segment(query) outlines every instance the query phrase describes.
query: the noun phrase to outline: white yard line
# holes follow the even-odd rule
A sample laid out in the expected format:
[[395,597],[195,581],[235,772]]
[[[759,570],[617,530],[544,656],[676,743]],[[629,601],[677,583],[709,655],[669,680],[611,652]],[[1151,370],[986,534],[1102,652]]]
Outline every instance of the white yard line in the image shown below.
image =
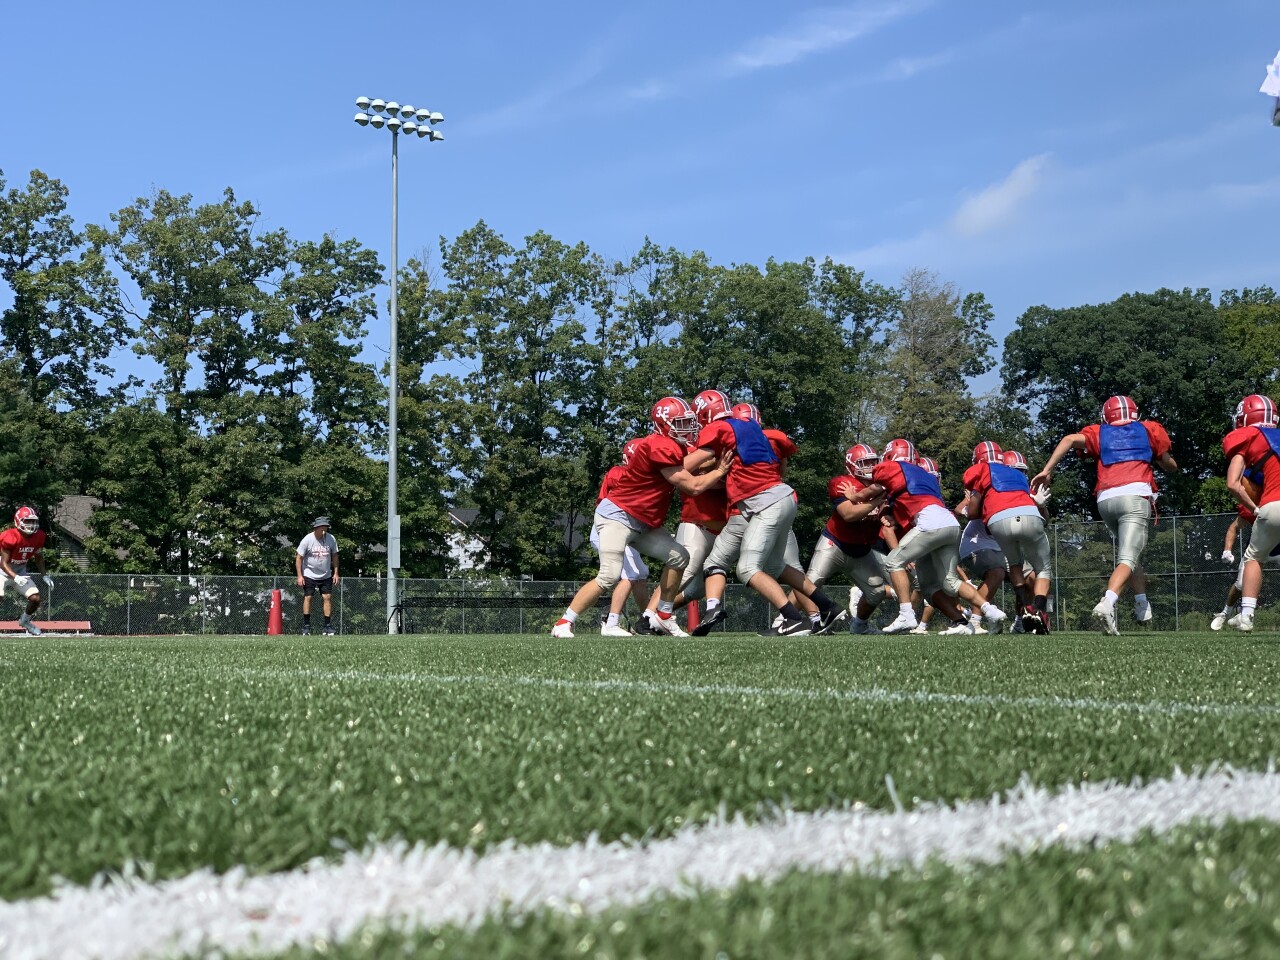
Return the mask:
[[998,694],[963,694],[916,690],[895,690],[883,688],[806,688],[743,686],[724,684],[685,684],[629,680],[584,680],[548,677],[496,675],[454,675],[408,672],[386,673],[362,670],[326,670],[303,668],[237,668],[232,671],[241,676],[276,679],[309,679],[332,682],[381,683],[439,686],[477,685],[528,687],[593,692],[612,692],[691,696],[725,696],[739,698],[862,702],[876,704],[900,703],[1084,711],[1122,712],[1149,715],[1177,716],[1194,715],[1233,717],[1280,717],[1280,704],[1197,702],[1171,700],[1133,701],[1045,696],[1014,696]]
[[995,862],[1015,851],[1031,852],[1052,844],[1073,845],[1132,840],[1145,829],[1161,833],[1188,822],[1261,819],[1280,823],[1280,774],[1221,770],[1202,776],[1179,776],[1145,785],[1088,784],[1052,792],[1025,784],[990,801],[918,808],[909,812],[847,811],[784,815],[777,822],[749,825],[739,819],[687,829],[669,839],[636,845],[587,841],[568,847],[502,845],[482,855],[438,846],[381,845],[330,864],[319,860],[291,872],[249,878],[240,868],[220,877],[205,870],[181,879],[154,884],[130,880],[84,888],[62,887],[50,898],[0,904],[0,955],[14,959],[89,957],[117,960],[214,950],[262,953],[350,938],[363,923],[374,922],[408,928],[449,923],[471,926],[504,907],[520,914],[542,909],[596,912],[665,894],[686,895],[692,887],[725,888],[745,879],[774,879],[793,867],[828,872],[852,868],[873,871],[904,865],[919,865],[933,855],[952,863]]

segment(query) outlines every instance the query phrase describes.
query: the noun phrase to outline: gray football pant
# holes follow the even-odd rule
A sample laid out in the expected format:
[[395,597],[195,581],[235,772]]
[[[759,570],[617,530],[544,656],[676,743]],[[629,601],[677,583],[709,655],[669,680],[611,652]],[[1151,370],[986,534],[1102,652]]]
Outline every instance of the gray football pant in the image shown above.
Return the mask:
[[[957,569],[959,559],[958,548],[962,531],[958,525],[927,531],[914,527],[903,536],[898,545],[885,559],[885,568],[890,573],[896,570],[905,570],[907,565],[914,562],[919,579],[921,592],[927,599],[940,589],[955,598],[960,585]],[[899,598],[899,603],[906,602],[906,598]]]
[[1051,550],[1044,522],[1042,517],[1026,515],[1007,518],[988,525],[988,529],[1000,545],[1010,569],[1022,568],[1028,562],[1037,573],[1037,578],[1052,579],[1051,562]]
[[1152,504],[1147,498],[1139,496],[1120,496],[1098,501],[1099,513],[1116,544],[1117,564],[1127,564],[1131,569],[1136,569],[1147,544],[1152,515]]
[[820,536],[812,557],[807,573],[808,579],[820,587],[835,574],[842,572],[858,586],[867,602],[873,607],[878,606],[885,596],[887,576],[880,552],[871,549],[861,557],[850,556],[827,536]]

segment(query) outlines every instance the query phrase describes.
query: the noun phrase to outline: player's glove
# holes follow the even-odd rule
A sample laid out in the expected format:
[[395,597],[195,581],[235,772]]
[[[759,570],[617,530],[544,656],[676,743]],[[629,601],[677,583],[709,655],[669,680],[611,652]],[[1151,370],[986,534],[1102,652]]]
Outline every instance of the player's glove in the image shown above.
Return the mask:
[[1231,550],[1224,550],[1221,557],[1222,561],[1226,564],[1230,565],[1235,563],[1235,556]]
[[1051,493],[1050,488],[1046,486],[1033,491],[1031,495],[1033,500],[1037,505],[1042,506],[1050,499]]
[[20,589],[25,589],[30,586],[32,582],[30,577],[25,575],[19,575],[13,579],[13,583]]
[[43,578],[50,589],[54,588],[54,581],[52,577],[46,573],[47,574],[42,574]]

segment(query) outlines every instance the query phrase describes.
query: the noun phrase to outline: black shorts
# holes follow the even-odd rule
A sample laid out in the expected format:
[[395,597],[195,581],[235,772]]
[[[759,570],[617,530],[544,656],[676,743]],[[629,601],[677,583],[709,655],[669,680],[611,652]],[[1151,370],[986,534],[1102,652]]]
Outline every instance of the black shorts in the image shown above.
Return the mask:
[[332,593],[333,580],[332,575],[322,579],[315,579],[304,576],[304,597],[310,597],[317,591],[322,595],[328,596]]

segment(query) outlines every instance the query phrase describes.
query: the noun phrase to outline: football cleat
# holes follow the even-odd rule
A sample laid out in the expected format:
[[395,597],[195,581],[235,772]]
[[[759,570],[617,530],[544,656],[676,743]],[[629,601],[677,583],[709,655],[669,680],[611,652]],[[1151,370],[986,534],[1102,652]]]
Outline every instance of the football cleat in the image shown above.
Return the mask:
[[1252,632],[1254,628],[1253,612],[1242,612],[1236,619],[1235,629],[1241,632]]
[[691,632],[693,636],[701,637],[706,636],[717,626],[723,624],[727,616],[724,605],[719,605],[715,610],[707,614]]
[[1032,607],[1028,606],[1023,608],[1022,612],[1015,620],[1015,627],[1022,628],[1016,632],[1034,634],[1039,633],[1040,619],[1037,611]]
[[829,635],[849,617],[848,611],[833,604],[826,614],[822,615],[817,628],[814,633],[818,635]]
[[942,635],[975,635],[975,630],[973,624],[966,619],[958,622],[953,623],[946,629],[942,631]]
[[1016,634],[1021,634],[1033,632],[1027,628],[1025,617],[1014,618],[1013,623],[1010,628],[1010,632]]
[[1093,609],[1092,614],[1095,625],[1104,632],[1110,635],[1119,636],[1119,631],[1114,606],[1109,606],[1104,602],[1099,602]]
[[336,636],[336,631],[333,627],[329,626],[324,628],[323,633],[324,636]]
[[983,626],[981,617],[977,615],[970,615],[967,620],[973,628],[973,634],[987,634],[990,632],[999,633],[999,628],[989,631]]
[[882,632],[892,634],[913,631],[919,624],[916,618],[913,614],[907,614],[900,612],[897,618],[884,628]]
[[993,633],[1000,633],[1000,624],[1004,622],[1008,619],[1006,614],[998,608],[993,608],[994,612],[982,614],[982,618],[986,623]]
[[1216,632],[1221,631],[1228,621],[1228,617],[1232,615],[1225,611],[1215,614],[1210,623],[1210,629]]
[[928,624],[919,621],[915,626],[906,632],[915,635],[928,635],[929,631]]
[[42,635],[42,629],[37,626],[32,622],[30,614],[24,613],[18,617],[18,623],[29,635],[36,636]]
[[673,615],[663,618],[652,611],[645,610],[645,616],[652,633],[659,635],[663,635],[675,637],[687,637],[688,635],[680,626]]
[[311,635],[311,631],[310,626],[304,625],[300,631],[300,635],[305,636]]
[[570,639],[574,638],[573,628],[573,624],[566,620],[562,620],[554,625],[551,630],[551,635],[553,638]]
[[812,622],[807,618],[803,617],[795,620],[786,620],[778,627],[777,635],[782,636],[793,636],[797,637],[808,636],[813,632],[813,627]]
[[629,637],[633,635],[630,631],[621,626],[616,624],[612,625],[605,623],[600,629],[600,636],[625,637]]
[[877,635],[881,632],[867,621],[861,620],[856,617],[852,617],[849,629],[850,634],[857,635]]
[[1051,624],[1048,612],[1043,610],[1036,611],[1039,624],[1034,633],[1047,636],[1051,634]]
[[1135,605],[1134,614],[1136,622],[1143,623],[1149,623],[1153,616],[1151,606],[1149,601]]

